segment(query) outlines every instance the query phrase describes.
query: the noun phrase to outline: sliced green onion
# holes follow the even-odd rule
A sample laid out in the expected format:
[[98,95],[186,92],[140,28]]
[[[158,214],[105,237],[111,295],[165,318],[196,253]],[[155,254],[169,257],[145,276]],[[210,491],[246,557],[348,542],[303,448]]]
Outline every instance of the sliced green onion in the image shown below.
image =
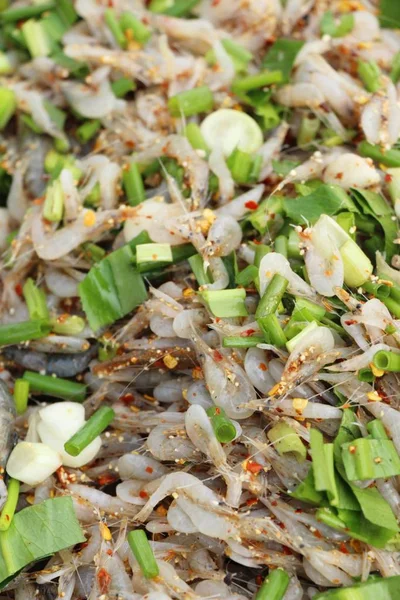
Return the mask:
[[275,106],[272,103],[268,102],[264,104],[256,107],[255,110],[256,115],[262,119],[263,129],[268,130],[272,129],[278,126],[281,121],[281,118]]
[[14,114],[17,106],[15,95],[12,89],[4,88],[0,88],[0,130],[4,129]]
[[41,22],[31,19],[24,22],[21,28],[27,46],[32,58],[43,57],[48,56],[52,50],[52,45],[45,28]]
[[59,222],[62,218],[64,210],[64,194],[62,184],[59,179],[55,179],[53,182],[48,185],[46,192],[45,201],[43,207],[43,217],[47,220],[53,222]]
[[278,38],[268,50],[262,61],[262,66],[270,70],[279,70],[282,72],[284,82],[288,81],[297,55],[304,43],[304,41],[282,38]]
[[283,600],[285,594],[290,582],[290,578],[287,572],[281,568],[275,568],[277,569],[270,570],[268,575],[262,584],[255,597],[255,600]]
[[153,551],[147,538],[146,533],[142,530],[137,529],[128,533],[127,539],[130,547],[138,563],[145,578],[150,579],[159,576],[159,569]]
[[301,121],[299,130],[297,136],[297,144],[301,147],[307,146],[309,144],[314,141],[320,127],[320,121],[318,118],[310,116],[305,116]]
[[75,10],[72,0],[57,0],[56,9],[57,12],[63,21],[70,27],[78,20],[79,16]]
[[23,293],[28,309],[29,315],[32,320],[48,320],[49,316],[49,312],[46,303],[46,295],[43,290],[37,287],[32,279],[28,278],[23,287]]
[[56,12],[50,12],[40,20],[41,24],[50,42],[57,43],[61,41],[64,34],[68,31],[69,27]]
[[398,319],[400,318],[400,303],[392,297],[391,296],[387,298],[382,298],[381,300],[393,315]]
[[242,151],[251,154],[255,153],[261,146],[263,142],[263,134],[257,122],[244,112],[231,109],[220,109],[208,115],[202,122],[200,126],[201,132],[207,145],[211,149],[221,146],[224,156],[230,156],[236,147]]
[[263,257],[271,252],[271,248],[268,246],[264,244],[254,244],[253,248],[255,252],[254,263],[254,267],[255,265],[258,269],[259,268],[261,261]]
[[374,439],[389,439],[384,426],[381,420],[377,419],[374,419],[367,424],[367,431],[371,434]]
[[390,73],[390,77],[395,85],[400,79],[400,51],[398,51],[395,55],[392,61],[391,71]]
[[289,352],[292,352],[295,347],[303,337],[307,335],[311,331],[318,327],[317,321],[313,321],[308,323],[294,323],[299,326],[294,329],[299,332],[294,335],[294,336],[289,334],[288,326],[285,329],[285,333],[289,341],[285,344]]
[[77,79],[86,77],[89,72],[87,65],[83,62],[74,59],[66,55],[62,51],[57,51],[51,55],[52,60],[58,65],[62,67],[68,71],[72,75]]
[[253,160],[251,155],[236,148],[232,153],[227,159],[226,163],[230,170],[233,178],[236,182],[241,183],[249,183],[249,178],[250,172]]
[[188,260],[190,266],[199,286],[203,286],[212,283],[212,282],[207,272],[204,268],[204,262],[202,258],[199,254],[196,254],[191,257]]
[[342,445],[342,458],[348,481],[365,480],[379,478],[386,478],[396,476],[400,474],[400,458],[392,441],[388,439],[359,438]]
[[387,371],[394,372],[400,372],[400,355],[390,351],[382,350],[376,353],[373,358],[373,363],[376,368]]
[[264,336],[266,343],[276,346],[279,348],[285,346],[287,339],[283,331],[279,321],[275,314],[269,314],[256,320]]
[[89,120],[77,128],[76,132],[76,136],[79,141],[83,144],[88,142],[94,137],[101,127],[101,121],[97,119],[93,120]]
[[145,200],[145,190],[143,180],[137,163],[131,162],[130,164],[125,166],[123,170],[123,183],[128,202],[131,206],[135,206],[139,204]]
[[142,45],[145,45],[149,40],[152,34],[151,30],[145,25],[136,17],[132,13],[128,12],[123,12],[120,18],[119,23],[121,27],[125,34],[127,40],[129,41],[133,40],[137,42]]
[[65,379],[44,375],[30,371],[25,371],[23,377],[24,380],[29,382],[30,388],[34,391],[40,392],[47,395],[78,402],[82,402],[86,396],[86,385]]
[[208,86],[202,86],[194,89],[181,92],[168,99],[168,109],[171,115],[175,117],[187,116],[187,117],[212,110],[214,102],[213,94]]
[[17,414],[20,415],[24,413],[27,409],[29,394],[29,382],[24,380],[20,378],[21,379],[16,379],[14,386],[14,400],[16,408]]
[[113,420],[115,416],[114,410],[107,406],[103,406],[96,411],[95,411],[85,424],[64,444],[65,451],[72,456],[77,456],[97,437],[104,431]]
[[303,481],[299,484],[293,492],[290,492],[290,496],[302,501],[316,506],[320,506],[323,501],[324,497],[323,493],[319,492],[315,489],[315,483],[314,479],[313,470],[311,466],[307,475]]
[[235,79],[232,84],[232,91],[239,94],[269,85],[282,82],[283,78],[281,71],[271,71],[267,70],[258,73],[254,75],[250,75],[243,77]]
[[227,417],[223,409],[218,407],[211,407],[206,411],[210,419],[213,428],[217,438],[221,443],[228,443],[234,440],[237,435],[237,432],[235,427],[231,420]]
[[122,98],[126,96],[129,92],[133,91],[137,88],[135,81],[129,78],[125,77],[121,77],[111,83],[111,87],[114,94],[117,98]]
[[358,75],[362,81],[365,87],[368,91],[373,93],[377,91],[381,88],[381,71],[379,67],[375,61],[370,61],[368,62],[359,60],[358,65]]
[[50,333],[51,327],[48,321],[31,320],[14,324],[0,325],[0,346],[5,345],[13,345],[22,342],[34,339],[38,339],[44,337]]
[[265,342],[264,338],[260,336],[250,336],[246,337],[240,336],[228,336],[223,338],[223,347],[230,348],[247,348],[254,347],[261,343]]
[[138,265],[142,263],[153,262],[173,262],[172,252],[170,244],[147,243],[149,244],[141,244],[137,246],[136,251],[136,261]]
[[[313,596],[313,600],[397,600],[400,587],[400,575],[385,578],[370,578],[367,582],[358,583],[350,587],[328,590]],[[343,522],[341,527],[347,527]],[[329,524],[326,520],[322,522]],[[321,508],[321,511],[326,510]],[[388,1],[392,3],[393,0]],[[341,521],[336,517],[339,522]]]
[[10,478],[8,482],[7,489],[7,499],[5,503],[1,512],[0,519],[0,531],[4,531],[8,530],[11,524],[17,505],[19,497],[20,486],[20,482],[16,479]]
[[257,307],[255,315],[256,319],[258,319],[267,315],[275,313],[288,285],[288,280],[279,274],[275,274],[272,278],[265,291]]
[[188,16],[191,12],[194,7],[198,4],[200,0],[151,0],[149,7],[149,10],[156,13],[161,13],[166,14],[170,16],[177,17],[181,17]]
[[326,312],[324,308],[304,298],[296,297],[295,309],[296,313],[300,314],[304,313],[305,314],[311,314],[314,319],[319,320],[324,317]]
[[63,315],[56,319],[52,320],[52,326],[53,332],[62,335],[69,335],[73,336],[78,334],[82,332],[85,327],[85,320],[77,315]]
[[313,471],[315,482],[315,487],[317,491],[326,491],[331,505],[336,506],[339,500],[334,468],[334,447],[332,443],[328,444],[324,444],[323,436],[319,430],[312,428],[310,431],[310,443],[312,458]]
[[95,184],[87,195],[84,199],[84,206],[87,207],[98,207],[100,203],[101,197],[101,191],[100,184],[101,183],[97,182]]
[[272,442],[275,449],[281,456],[285,454],[290,454],[294,456],[298,462],[304,462],[307,455],[307,451],[300,437],[291,426],[284,422],[280,422],[273,426],[267,433],[268,439]]
[[254,265],[249,265],[236,275],[235,280],[235,284],[246,287],[250,285],[254,281],[258,278],[258,268]]
[[383,283],[367,281],[361,287],[368,293],[379,299],[384,299],[389,297],[391,292],[391,287]]
[[369,278],[372,273],[373,269],[372,263],[358,245],[351,239],[350,239],[340,247],[340,253],[342,258],[344,269],[344,282],[350,287],[358,287],[363,285]]
[[206,303],[214,316],[223,318],[236,317],[243,317],[248,315],[248,313],[244,302],[246,297],[245,289],[239,288],[237,289],[215,290],[205,290],[199,293]]
[[370,368],[360,368],[357,374],[357,377],[359,381],[371,383],[374,382],[375,378],[374,374]]
[[104,13],[105,22],[112,34],[116,43],[123,49],[127,47],[127,40],[122,29],[118,19],[117,18],[113,9],[111,8],[107,8]]
[[287,237],[283,235],[278,235],[274,242],[274,251],[280,254],[281,254],[287,258],[288,254],[288,241]]
[[260,177],[261,170],[263,161],[263,157],[261,155],[257,154],[253,157],[251,167],[248,176],[248,183],[257,183]]
[[386,150],[382,150],[379,145],[374,145],[366,141],[363,141],[358,144],[357,149],[360,155],[364,157],[368,157],[381,163],[389,167],[400,167],[400,150],[392,149]]
[[301,241],[298,233],[295,229],[291,229],[288,236],[288,257],[291,258],[300,258],[302,257],[300,253],[300,243]]
[[330,11],[328,11],[323,14],[320,24],[320,30],[323,35],[328,35],[331,37],[342,37],[349,33],[353,30],[354,24],[354,16],[350,13],[342,15],[338,24],[337,25],[333,13]]
[[11,23],[24,20],[33,17],[39,16],[43,13],[54,8],[55,8],[56,3],[53,1],[49,2],[43,2],[35,4],[30,6],[26,6],[17,8],[11,8],[1,12],[0,15],[0,20],[3,24],[7,23]]
[[95,263],[98,262],[104,258],[106,254],[106,251],[98,245],[89,242],[84,244],[83,243],[83,247],[85,258]]
[[189,123],[184,129],[182,133],[189,141],[192,147],[197,150],[202,150],[207,156],[209,150],[198,125],[194,123]]

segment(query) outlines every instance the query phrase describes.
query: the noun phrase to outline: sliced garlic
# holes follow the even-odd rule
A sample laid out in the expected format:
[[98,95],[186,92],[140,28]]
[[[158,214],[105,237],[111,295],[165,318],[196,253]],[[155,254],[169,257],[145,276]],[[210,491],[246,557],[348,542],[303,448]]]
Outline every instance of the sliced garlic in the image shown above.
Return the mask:
[[62,464],[62,456],[52,448],[43,443],[19,442],[15,447],[11,453],[7,463],[6,471],[13,478],[30,485],[35,486],[43,482],[59,468]]

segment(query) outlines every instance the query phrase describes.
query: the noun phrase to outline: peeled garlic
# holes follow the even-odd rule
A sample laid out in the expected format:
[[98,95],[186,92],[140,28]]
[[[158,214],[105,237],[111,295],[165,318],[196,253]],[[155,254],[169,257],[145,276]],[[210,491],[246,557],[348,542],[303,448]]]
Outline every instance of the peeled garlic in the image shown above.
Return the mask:
[[11,453],[7,463],[7,472],[9,476],[29,485],[35,486],[41,483],[56,471],[62,464],[62,458],[59,453],[49,446],[43,443],[19,442],[15,447]]

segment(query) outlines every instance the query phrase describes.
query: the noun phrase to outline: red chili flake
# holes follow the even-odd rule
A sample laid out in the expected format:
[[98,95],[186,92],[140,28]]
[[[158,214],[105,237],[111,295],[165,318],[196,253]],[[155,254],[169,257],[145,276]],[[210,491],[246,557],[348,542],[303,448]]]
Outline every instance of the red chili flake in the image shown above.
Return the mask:
[[114,482],[116,479],[116,475],[115,475],[111,473],[109,473],[99,476],[98,480],[97,480],[99,485],[102,486],[104,486]]
[[313,531],[313,535],[319,539],[322,539],[323,537],[323,535],[321,533],[317,528],[314,533]]
[[101,594],[107,594],[110,586],[111,581],[111,577],[109,573],[107,572],[105,568],[101,568],[98,573],[97,576],[98,583],[99,587],[99,590]]
[[246,500],[246,505],[249,506],[254,506],[252,505],[257,504],[258,500],[257,498],[248,498],[250,499]]
[[113,556],[113,550],[109,549],[105,552],[110,556]]
[[272,502],[271,500],[271,505],[275,507],[278,505],[277,501],[273,500]]
[[214,360],[217,362],[221,362],[223,360],[223,356],[218,350],[214,350],[213,355]]
[[339,544],[339,551],[345,554],[350,554],[349,551],[346,546],[344,542],[341,542],[340,546]]
[[262,585],[263,581],[263,579],[261,575],[257,575],[255,578],[255,581],[257,585]]
[[300,510],[299,508],[295,510],[295,513],[300,514],[303,512],[301,508]]
[[385,180],[385,182],[389,183],[391,182],[393,177],[388,173],[386,173],[384,178]]
[[135,398],[133,394],[131,393],[127,393],[120,397],[121,402],[126,405],[128,405],[132,404],[133,401],[134,403]]
[[351,320],[347,320],[343,323],[345,323],[345,325],[350,326],[356,324],[357,322],[356,320],[350,319]]
[[341,180],[343,178],[343,174],[344,173],[340,172],[336,174],[335,177],[337,179]]
[[258,208],[258,206],[257,202],[251,200],[245,203],[245,207],[249,209],[250,210],[254,210]]
[[142,490],[139,493],[139,498],[140,496],[143,500],[144,499],[148,498],[148,493],[146,491]]
[[278,522],[278,526],[282,529],[285,529],[286,527],[284,523],[280,522]]
[[241,332],[240,337],[248,337],[254,334],[255,332],[255,330],[253,329],[248,329],[248,330]]
[[248,461],[246,466],[246,470],[255,475],[259,473],[263,468],[264,467],[260,464],[254,461]]
[[16,292],[18,296],[22,297],[23,295],[23,289],[21,284],[19,283],[15,285],[15,292]]
[[263,371],[267,371],[267,365],[264,363],[259,363],[259,368]]
[[284,546],[282,550],[283,554],[284,554],[288,556],[292,555],[293,553],[290,549],[285,546]]
[[153,473],[153,468],[149,466],[147,466],[145,470],[146,472],[150,474]]

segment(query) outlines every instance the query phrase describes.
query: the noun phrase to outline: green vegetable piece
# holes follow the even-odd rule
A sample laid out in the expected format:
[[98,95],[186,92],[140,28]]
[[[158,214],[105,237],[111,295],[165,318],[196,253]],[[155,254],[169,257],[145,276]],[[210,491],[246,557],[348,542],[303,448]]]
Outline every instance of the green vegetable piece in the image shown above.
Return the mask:
[[273,444],[279,455],[289,454],[294,456],[298,462],[302,462],[306,459],[307,451],[301,439],[294,429],[285,422],[281,422],[273,426],[267,433],[267,437]]
[[77,456],[98,436],[104,431],[113,420],[115,416],[114,410],[107,406],[103,406],[96,411],[95,411],[85,424],[64,444],[65,451],[72,456]]
[[122,98],[126,96],[130,92],[135,90],[137,86],[135,82],[131,79],[127,77],[121,77],[111,83],[111,87],[114,94],[117,98]]
[[64,496],[47,500],[24,509],[15,514],[8,530],[0,532],[0,585],[4,585],[8,580],[17,574],[20,570],[34,562],[60,551],[86,541],[75,514],[71,497]]
[[203,286],[208,284],[212,282],[207,270],[204,269],[204,262],[202,258],[199,254],[195,254],[195,255],[189,258],[188,261],[191,268],[199,286]]
[[132,13],[128,12],[123,12],[120,18],[119,23],[128,41],[133,40],[137,42],[142,45],[144,45],[148,42],[151,37],[152,33],[150,29],[145,25],[136,17]]
[[284,83],[288,81],[291,73],[294,62],[298,53],[305,42],[292,39],[288,39],[280,38],[274,42],[267,52],[262,61],[262,65],[263,67],[272,71],[277,70],[281,70]]
[[400,51],[398,51],[395,55],[392,61],[392,65],[390,75],[390,77],[395,85],[400,79]]
[[112,34],[116,43],[117,43],[120,48],[125,49],[127,46],[127,40],[122,29],[118,19],[115,14],[115,11],[111,8],[107,8],[104,13],[104,18],[105,22]]
[[294,491],[290,492],[291,496],[299,500],[316,506],[320,506],[324,499],[324,494],[320,492],[315,489],[315,483],[313,471],[311,466],[304,480],[298,485]]
[[275,314],[269,314],[257,319],[257,322],[263,334],[266,343],[271,344],[279,348],[283,347],[287,344],[287,339],[285,334],[282,329],[280,322]]
[[338,23],[337,24],[332,11],[327,11],[323,16],[321,20],[320,27],[321,33],[324,35],[328,35],[331,37],[342,37],[346,35],[352,31],[354,26],[354,16],[350,13],[342,15]]
[[203,86],[181,92],[168,99],[168,108],[171,115],[175,117],[187,116],[187,117],[212,110],[214,102],[213,94],[208,86]]
[[272,278],[267,287],[257,307],[255,315],[256,319],[275,313],[287,288],[289,281],[279,274],[275,274]]
[[400,575],[387,578],[380,578],[362,583],[358,583],[353,586],[344,588],[327,590],[314,596],[314,600],[397,600],[398,594],[400,587]]
[[101,121],[97,119],[93,120],[89,120],[77,128],[76,133],[77,138],[82,144],[86,143],[92,139],[97,133],[101,128]]
[[265,342],[264,338],[260,336],[250,336],[246,337],[238,336],[228,336],[223,338],[223,347],[230,348],[246,348],[255,347],[259,344]]
[[30,389],[48,395],[77,402],[82,402],[86,396],[86,385],[71,380],[41,374],[31,371],[25,371],[22,378],[30,384]]
[[249,265],[244,268],[241,272],[236,275],[235,280],[235,284],[245,287],[249,286],[253,282],[257,279],[258,275],[258,268],[254,265]]
[[34,17],[39,16],[43,13],[54,8],[55,8],[56,3],[53,1],[49,2],[43,2],[28,6],[7,9],[1,12],[0,13],[0,22],[4,24],[8,23],[12,23],[20,21]]
[[5,128],[8,123],[13,116],[15,112],[17,104],[16,102],[15,93],[10,89],[1,86],[0,91],[0,131]]
[[322,214],[329,215],[334,215],[345,210],[351,212],[358,212],[357,208],[351,199],[340,186],[323,184],[308,195],[295,198],[284,198],[283,204],[286,214],[292,222],[300,224],[315,223]]
[[52,43],[44,25],[39,21],[35,21],[33,18],[24,22],[21,28],[22,33],[27,46],[32,58],[43,57],[48,56],[52,50]]
[[61,181],[58,179],[54,179],[47,187],[45,201],[43,207],[43,217],[47,220],[53,222],[59,222],[62,218],[64,210],[64,193]]
[[49,320],[49,312],[46,303],[46,295],[44,291],[36,286],[34,282],[31,278],[28,278],[23,287],[23,293],[28,309],[30,318],[33,320]]
[[365,480],[379,478],[385,478],[395,476],[400,474],[400,459],[392,441],[388,439],[380,439],[358,438],[358,439],[342,445],[342,458],[346,473],[346,476],[349,481]]
[[244,92],[246,92],[272,84],[281,83],[283,79],[283,73],[279,70],[274,71],[266,70],[253,75],[249,75],[239,78],[234,79],[232,86],[232,92],[240,96]]
[[366,157],[372,158],[372,159],[389,167],[400,167],[400,150],[394,148],[387,150],[382,150],[380,146],[372,144],[364,140],[358,144],[357,149],[360,155]]
[[47,320],[33,320],[29,321],[21,322],[13,324],[0,325],[0,346],[5,345],[10,345],[38,338],[45,337],[51,330],[51,326]]
[[367,424],[367,430],[371,435],[374,439],[380,440],[381,439],[388,440],[389,438],[387,434],[384,426],[382,422],[378,419],[374,419]]
[[85,320],[77,315],[69,315],[67,316],[63,315],[57,319],[52,319],[52,326],[53,332],[62,335],[76,335],[82,332],[85,326]]
[[391,28],[395,29],[400,27],[400,6],[398,2],[393,2],[393,0],[380,0],[379,6],[380,10],[379,20],[382,27]]
[[194,123],[190,123],[184,128],[183,133],[187,138],[194,149],[201,150],[208,156],[209,150],[198,125]]
[[300,147],[304,147],[312,143],[315,139],[318,132],[320,128],[321,123],[319,119],[312,115],[304,117],[301,121],[300,126],[297,137],[297,142]]
[[244,301],[246,297],[246,293],[244,289],[240,288],[235,289],[215,290],[205,290],[199,293],[214,316],[226,318],[233,317],[240,317],[247,316],[248,314]]
[[142,177],[140,173],[139,168],[137,164],[132,162],[125,166],[123,170],[123,183],[128,202],[131,206],[135,206],[139,204],[145,200],[145,190]]
[[255,600],[283,600],[286,591],[290,582],[290,578],[287,572],[281,568],[275,568],[277,569],[270,570],[268,575],[262,584],[256,595]]
[[359,60],[358,65],[358,74],[364,85],[367,90],[368,91],[373,93],[377,91],[382,87],[381,78],[381,71],[379,67],[375,61],[368,61],[368,62]]
[[230,419],[226,416],[225,411],[221,408],[213,406],[206,410],[207,414],[210,418],[211,424],[218,440],[222,443],[228,443],[234,440],[237,435],[236,427]]
[[379,369],[391,372],[400,372],[400,355],[390,351],[381,350],[376,353],[373,358],[373,362],[375,366]]
[[226,162],[231,172],[233,178],[236,182],[244,184],[249,182],[249,178],[253,160],[251,154],[242,151],[236,148],[228,158]]
[[315,487],[317,491],[325,491],[331,504],[335,506],[338,504],[338,494],[335,477],[334,464],[334,449],[333,444],[324,444],[323,435],[316,429],[312,428],[310,432],[310,443],[312,458],[313,471],[315,482]]
[[18,501],[19,495],[20,486],[20,482],[16,480],[11,478],[8,483],[7,490],[7,499],[5,503],[1,512],[0,519],[0,531],[4,531],[8,530],[12,522]]
[[151,579],[159,575],[159,568],[152,549],[148,540],[146,534],[143,530],[136,529],[136,530],[129,532],[127,537],[129,545],[138,563],[145,578]]
[[165,244],[150,243],[146,244],[141,244],[137,246],[136,251],[136,260],[138,266],[142,263],[153,262],[172,262],[173,260],[172,252],[170,244]]
[[17,413],[19,415],[23,414],[27,408],[29,396],[29,382],[22,379],[16,379],[14,386],[14,400]]

